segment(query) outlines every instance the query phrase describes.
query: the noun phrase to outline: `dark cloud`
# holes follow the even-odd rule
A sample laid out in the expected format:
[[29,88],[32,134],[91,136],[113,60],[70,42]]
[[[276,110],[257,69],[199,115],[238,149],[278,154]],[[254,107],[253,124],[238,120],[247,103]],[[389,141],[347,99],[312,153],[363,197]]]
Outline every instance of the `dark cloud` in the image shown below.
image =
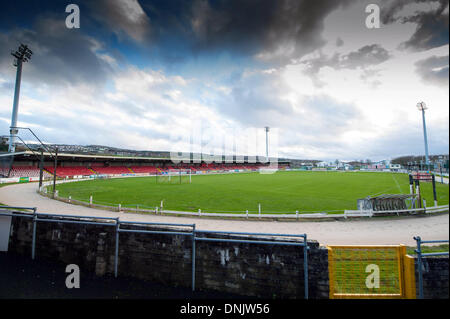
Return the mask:
[[419,61],[415,63],[416,68],[416,72],[420,75],[422,79],[425,83],[439,85],[439,86],[448,87],[449,81],[449,56],[442,56],[438,57],[433,55],[432,57],[425,59]]
[[[189,10],[183,12],[177,11],[177,20],[173,19],[173,10],[164,23],[162,17],[167,14],[166,8],[160,3],[150,6],[145,1],[141,1],[143,8],[149,12],[150,19],[162,22],[159,30],[155,31],[162,35],[169,29],[180,30],[190,37],[192,48],[198,51],[206,51],[224,49],[251,55],[260,53],[273,54],[285,46],[286,50],[272,59],[287,60],[294,57],[299,57],[324,45],[325,41],[321,36],[324,18],[332,11],[349,2],[348,0],[337,0],[333,1],[323,0],[310,1],[304,0],[221,0],[215,1],[195,0]],[[181,5],[182,10],[186,10],[186,5]],[[169,25],[167,21],[172,21],[173,25]]]
[[95,1],[87,1],[86,5],[90,8],[93,18],[107,25],[107,27],[115,33],[119,38],[123,38],[125,35],[131,37],[134,41],[143,42],[148,39],[151,33],[150,20],[137,0],[129,0],[125,1],[119,0],[97,0]]
[[66,29],[65,20],[59,17],[46,17],[38,18],[35,22],[32,29],[15,28],[5,33],[0,33],[0,47],[6,49],[0,51],[0,65],[4,74],[8,72],[11,76],[15,71],[12,65],[13,61],[10,51],[16,49],[21,42],[27,44],[33,52],[31,60],[24,68],[26,79],[36,84],[69,85],[84,83],[88,85],[100,85],[106,81],[111,70],[108,64],[95,53],[101,50],[101,44],[95,40],[83,34],[78,29]]
[[342,56],[338,64],[338,68],[350,68],[348,69],[362,68],[373,65],[376,65],[386,61],[390,58],[388,51],[381,46],[377,44],[373,44],[371,45],[367,45],[363,47],[358,50]]
[[[413,23],[417,24],[415,32],[410,39],[402,43],[401,47],[406,49],[425,50],[445,45],[449,43],[449,14],[448,12],[449,0],[397,0],[392,2],[389,6],[383,6],[381,10],[381,21],[385,24],[393,23],[398,21],[402,23]],[[413,14],[408,16],[401,16],[397,15],[404,7],[416,3],[425,3],[429,5],[433,4],[437,5],[437,9],[428,11],[417,11]]]
[[[310,76],[316,86],[320,87],[325,84],[319,79],[318,74],[320,69],[327,66],[336,69],[361,69],[365,72],[365,68],[383,63],[388,60],[391,56],[388,51],[378,44],[373,44],[362,47],[356,51],[351,52],[347,54],[343,54],[335,53],[333,56],[329,57],[323,54],[316,58],[309,59],[300,63],[306,65],[306,69],[305,73]],[[374,74],[365,73],[365,76],[369,76]]]
[[308,71],[318,72],[322,67],[327,66],[337,69],[352,69],[363,68],[382,63],[388,60],[391,56],[388,51],[378,44],[373,44],[362,47],[356,51],[353,51],[347,54],[342,54],[336,53],[331,57],[322,54],[317,58],[309,59],[301,63],[308,65]]
[[104,0],[92,1],[80,0],[80,6],[87,9],[82,22],[84,27],[90,31],[114,38],[131,45],[128,39],[134,40],[138,46],[135,50],[142,50],[147,53],[157,55],[164,60],[182,61],[188,56],[221,52],[229,52],[249,57],[262,53],[266,61],[284,64],[294,58],[298,58],[323,46],[326,42],[321,36],[324,26],[324,19],[333,11],[352,2],[348,0],[317,0],[313,1],[303,0],[196,0],[192,1],[176,0],[169,1],[131,0]]

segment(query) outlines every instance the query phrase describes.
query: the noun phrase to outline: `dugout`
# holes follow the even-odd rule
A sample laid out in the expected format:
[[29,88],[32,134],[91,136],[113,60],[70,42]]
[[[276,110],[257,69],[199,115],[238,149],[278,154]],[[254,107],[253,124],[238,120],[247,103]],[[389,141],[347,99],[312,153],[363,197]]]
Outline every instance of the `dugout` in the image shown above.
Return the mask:
[[363,199],[357,199],[357,205],[359,210],[371,210],[375,211],[398,210],[405,210],[413,208],[417,199],[417,194],[382,194],[384,195],[373,196],[369,196]]

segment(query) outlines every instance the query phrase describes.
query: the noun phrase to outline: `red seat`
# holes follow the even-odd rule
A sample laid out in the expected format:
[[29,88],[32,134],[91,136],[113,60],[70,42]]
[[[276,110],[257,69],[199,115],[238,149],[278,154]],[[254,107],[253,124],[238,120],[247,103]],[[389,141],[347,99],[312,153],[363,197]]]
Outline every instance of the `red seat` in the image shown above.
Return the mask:
[[[56,171],[56,175],[59,177],[77,176],[90,175],[95,175],[92,171],[87,168],[83,166],[73,166],[71,167],[57,167]],[[54,172],[54,168],[52,167],[45,167],[46,170],[53,174]]]
[[149,173],[156,174],[158,171],[156,167],[152,166],[132,166],[131,169],[136,173]]
[[107,167],[97,167],[93,168],[97,173],[102,174],[127,174],[131,173],[129,169],[127,167],[123,166],[111,166]]

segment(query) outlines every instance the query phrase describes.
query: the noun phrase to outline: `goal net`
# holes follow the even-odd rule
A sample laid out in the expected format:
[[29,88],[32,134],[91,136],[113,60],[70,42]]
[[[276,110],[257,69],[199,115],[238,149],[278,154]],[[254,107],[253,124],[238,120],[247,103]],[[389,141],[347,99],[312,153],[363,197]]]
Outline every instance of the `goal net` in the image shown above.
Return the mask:
[[156,183],[167,184],[174,184],[191,183],[192,178],[191,177],[191,170],[189,169],[171,169],[169,170],[161,173],[156,176]]

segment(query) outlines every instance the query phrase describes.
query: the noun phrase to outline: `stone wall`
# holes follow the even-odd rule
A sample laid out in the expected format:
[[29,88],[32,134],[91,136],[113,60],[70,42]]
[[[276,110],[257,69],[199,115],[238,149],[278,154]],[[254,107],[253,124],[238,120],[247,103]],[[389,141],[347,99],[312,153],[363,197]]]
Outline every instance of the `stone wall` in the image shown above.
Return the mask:
[[[266,298],[304,298],[303,247],[282,245],[245,243],[196,241],[196,290],[215,290],[229,293]],[[174,286],[191,287],[192,275],[192,237],[186,229],[170,227],[166,228],[150,226],[142,226],[121,224],[121,229],[174,231],[183,232],[189,235],[126,233],[120,233],[118,271],[119,276],[142,279]],[[76,264],[84,271],[95,273],[99,276],[114,274],[115,243],[115,223],[97,220],[108,225],[79,224],[48,222],[38,222],[36,229],[36,258]],[[308,255],[309,297],[313,299],[328,298],[329,294],[328,263],[328,252],[315,241],[308,241],[310,249]],[[449,257],[429,257],[424,259],[423,270],[424,298],[449,298]],[[33,225],[32,218],[12,217],[8,252],[31,257],[31,248]],[[249,239],[243,236],[234,236],[214,233],[208,234],[208,238]],[[417,261],[416,257],[416,285],[417,297],[419,290]],[[267,240],[267,237],[252,236],[251,240]],[[277,238],[278,241],[296,241],[293,239]],[[198,233],[196,237],[202,237],[206,234]]]
[[[444,299],[449,298],[449,257],[447,256],[437,257],[430,257],[422,258],[423,266],[422,265],[423,281],[423,290],[425,299]],[[415,259],[416,283],[417,298],[419,298],[419,278],[417,256]]]
[[[304,298],[303,247],[285,245],[196,241],[196,290],[215,290],[243,295],[267,298]],[[119,239],[119,252],[118,275],[148,280],[174,286],[191,287],[192,273],[192,236],[162,234],[121,233]],[[97,275],[114,274],[115,236],[115,227],[103,225],[38,222],[36,229],[36,259],[41,258],[76,264],[85,271],[95,272]],[[308,241],[310,249],[308,252],[309,298],[328,298],[328,273],[327,250],[314,241]],[[13,217],[9,245],[9,252],[31,256],[32,228],[32,218]],[[121,229],[166,230],[174,231],[174,228],[156,228],[149,226],[141,226],[121,224]],[[219,234],[207,235],[212,238],[226,238],[239,239],[244,237]],[[268,240],[264,237],[252,236],[251,240]],[[293,241],[295,239],[277,238],[277,241]],[[206,236],[199,233],[197,237]]]

